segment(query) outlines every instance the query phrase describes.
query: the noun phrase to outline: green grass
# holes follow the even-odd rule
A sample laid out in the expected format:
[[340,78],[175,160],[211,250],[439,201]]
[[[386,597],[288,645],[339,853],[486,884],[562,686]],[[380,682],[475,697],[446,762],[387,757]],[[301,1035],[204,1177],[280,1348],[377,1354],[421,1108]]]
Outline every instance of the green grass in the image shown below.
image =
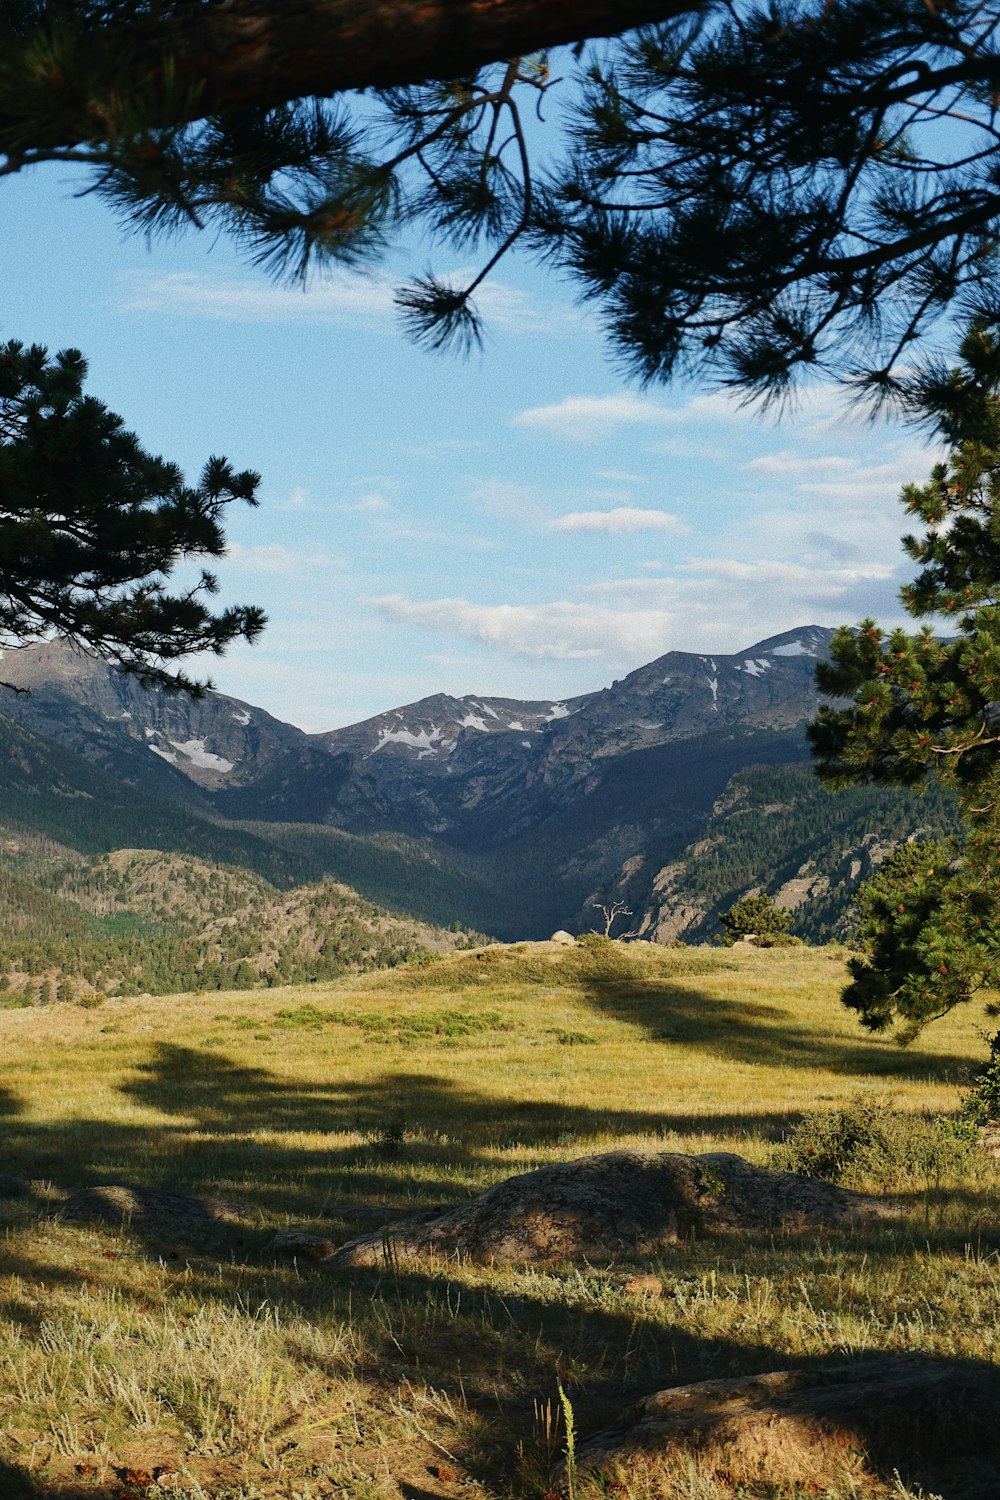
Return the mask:
[[[692,1380],[896,1350],[996,1362],[1000,1243],[995,1172],[981,1159],[949,1177],[911,1176],[892,1184],[907,1208],[904,1220],[864,1233],[688,1242],[637,1268],[661,1278],[663,1298],[640,1299],[624,1290],[634,1267],[407,1267],[333,1275],[314,1265],[277,1263],[267,1247],[276,1229],[299,1228],[339,1241],[411,1212],[458,1203],[500,1178],[552,1161],[626,1144],[669,1150],[730,1149],[767,1164],[784,1132],[805,1114],[861,1095],[925,1114],[956,1110],[962,1078],[983,1053],[975,1010],[943,1021],[907,1051],[861,1033],[837,1003],[844,958],[837,950],[661,950],[594,943],[563,951],[523,944],[301,989],[110,1001],[94,1011],[66,1005],[0,1012],[0,1094],[7,1173],[57,1185],[135,1183],[247,1201],[253,1221],[200,1236],[138,1223],[115,1230],[43,1218],[29,1199],[0,1200],[0,1493],[117,1494],[116,1469],[173,1467],[162,1491],[184,1496],[445,1497],[490,1500],[544,1495],[566,1443],[557,1385],[567,1391],[579,1440],[644,1392]],[[630,1496],[723,1500],[742,1491],[698,1467],[633,1482]],[[859,1471],[829,1495],[903,1495],[890,1474]],[[794,1495],[761,1482],[743,1495]],[[938,1476],[916,1472],[906,1482],[930,1489]]]

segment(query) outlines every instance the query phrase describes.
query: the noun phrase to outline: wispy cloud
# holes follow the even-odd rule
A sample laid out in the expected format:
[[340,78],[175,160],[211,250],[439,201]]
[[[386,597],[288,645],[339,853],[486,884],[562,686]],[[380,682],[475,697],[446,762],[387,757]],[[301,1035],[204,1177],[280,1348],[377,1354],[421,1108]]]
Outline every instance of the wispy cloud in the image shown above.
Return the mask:
[[856,467],[856,461],[843,455],[816,456],[810,457],[799,452],[784,450],[756,458],[742,465],[743,472],[770,476],[803,476],[809,474],[822,474],[842,472]]
[[[149,273],[135,270],[121,276],[124,310],[236,322],[291,324],[347,323],[369,327],[395,325],[399,314],[393,298],[400,278],[362,269],[351,273],[334,270],[315,275],[304,288],[274,285],[261,278],[221,277],[199,272]],[[493,282],[484,287],[476,299],[488,326],[508,332],[530,335],[574,332],[582,323],[575,310],[555,303],[547,303],[503,282]]]
[[518,656],[536,659],[575,660],[600,658],[610,652],[656,655],[662,648],[669,617],[658,610],[624,612],[595,604],[561,600],[532,605],[484,604],[458,597],[417,602],[399,593],[367,600],[385,620],[421,627],[449,637],[473,640]]
[[462,496],[463,500],[483,515],[498,519],[534,519],[544,499],[544,493],[537,487],[500,479],[491,478],[481,479],[469,480]]
[[341,503],[337,508],[344,513],[365,514],[384,514],[393,508],[384,495],[377,491],[371,491],[364,494],[354,501]]
[[567,396],[557,403],[524,409],[511,419],[516,427],[539,430],[574,441],[593,442],[605,437],[616,428],[629,425],[658,425],[677,422],[678,418],[674,410],[650,399],[626,392],[598,396],[587,395]]
[[293,577],[304,569],[342,567],[344,560],[323,548],[293,549],[279,543],[247,546],[239,542],[231,542],[226,550],[225,558],[245,571],[283,575]]
[[292,513],[298,513],[310,511],[314,508],[307,492],[302,486],[296,486],[285,500],[274,503],[273,508],[278,511]]
[[233,322],[297,324],[351,321],[368,325],[388,321],[393,314],[392,285],[386,279],[360,273],[350,276],[335,272],[311,282],[305,289],[270,284],[263,280],[223,278],[196,272],[153,274],[134,272],[124,277],[124,310]]
[[670,650],[736,652],[777,631],[812,623],[838,624],[874,611],[891,623],[899,617],[893,568],[875,562],[810,567],[777,559],[699,558],[668,574],[596,582],[582,589],[583,599],[564,598],[527,604],[486,603],[459,596],[417,600],[399,592],[365,600],[384,620],[446,637],[470,640],[503,655],[535,660],[591,660],[610,675],[637,666]]
[[577,511],[558,516],[547,523],[547,530],[565,533],[631,534],[643,531],[656,531],[676,533],[684,533],[689,530],[676,515],[659,509],[631,507],[618,507],[607,511]]

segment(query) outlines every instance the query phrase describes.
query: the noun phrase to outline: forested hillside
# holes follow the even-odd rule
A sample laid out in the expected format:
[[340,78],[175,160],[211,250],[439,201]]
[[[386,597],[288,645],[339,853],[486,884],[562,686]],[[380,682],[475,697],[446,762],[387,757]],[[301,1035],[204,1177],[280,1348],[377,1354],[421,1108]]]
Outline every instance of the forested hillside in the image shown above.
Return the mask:
[[0,1000],[8,1005],[75,999],[85,1004],[101,994],[167,993],[182,990],[243,988],[324,980],[351,971],[392,966],[431,952],[472,943],[473,937],[390,915],[342,885],[326,882],[281,891],[253,872],[150,849],[124,851],[55,865],[33,882],[0,865]]
[[930,783],[923,795],[892,788],[857,788],[831,794],[820,786],[808,765],[753,766],[735,776],[716,804],[702,836],[656,874],[645,907],[641,905],[643,871],[634,871],[621,882],[626,895],[631,894],[642,915],[642,934],[665,942],[681,936],[687,941],[706,941],[719,933],[718,913],[749,892],[765,891],[793,911],[792,932],[810,941],[821,942],[850,935],[852,894],[895,846],[913,836],[950,837],[960,833],[955,799],[937,783]]

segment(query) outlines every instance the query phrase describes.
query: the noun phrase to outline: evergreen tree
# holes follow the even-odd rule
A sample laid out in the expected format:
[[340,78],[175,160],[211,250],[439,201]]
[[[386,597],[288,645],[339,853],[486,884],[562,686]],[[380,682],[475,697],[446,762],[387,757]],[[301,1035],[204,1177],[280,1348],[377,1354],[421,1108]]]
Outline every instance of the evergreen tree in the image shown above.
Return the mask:
[[903,1040],[985,984],[1000,982],[1000,581],[1000,325],[977,320],[961,345],[961,365],[914,376],[903,389],[908,410],[948,440],[952,451],[924,486],[908,485],[901,494],[906,510],[924,525],[922,534],[905,537],[904,547],[922,571],[902,592],[903,604],[915,618],[943,617],[948,633],[883,631],[869,618],[855,630],[844,627],[832,638],[832,660],[817,667],[817,680],[823,692],[850,705],[823,708],[809,732],[820,778],[833,787],[868,781],[921,786],[934,776],[955,790],[966,832],[963,862],[948,872],[941,850],[930,849],[924,874],[920,852],[911,852],[887,873],[895,897],[887,897],[878,876],[868,904],[869,937],[868,974],[856,973],[850,1001],[873,1030],[900,1021]]
[[[570,8],[535,0],[377,0],[364,8],[345,0],[305,0],[291,8],[263,0],[192,5],[189,0],[0,0],[0,175],[52,159],[89,168],[92,187],[143,233],[201,224],[233,235],[255,261],[280,274],[303,276],[313,263],[367,260],[418,215],[441,240],[480,254],[480,271],[459,285],[428,275],[399,294],[413,332],[435,346],[479,337],[474,289],[515,241],[551,259],[595,301],[622,361],[646,380],[696,368],[753,390],[780,391],[801,366],[854,378],[877,395],[894,394],[913,341],[950,305],[992,307],[1000,197],[996,105],[1000,82],[996,7],[968,0],[582,0]],[[544,49],[567,41],[581,44],[559,62],[575,77],[561,141],[547,143],[525,119],[533,111],[560,118],[548,96],[557,84]],[[584,42],[639,26],[623,40],[597,47]],[[330,97],[369,88],[362,108]]]
[[786,935],[791,921],[791,913],[787,909],[778,907],[769,895],[762,893],[741,898],[726,913],[720,913],[719,919],[723,928],[723,943],[731,945],[741,938],[761,940],[761,947],[778,940]]
[[8,649],[55,634],[110,661],[149,685],[203,692],[205,687],[165,664],[199,650],[220,653],[237,637],[252,641],[265,625],[262,611],[251,606],[230,607],[214,615],[205,600],[218,587],[213,574],[203,571],[196,586],[171,594],[165,581],[181,559],[221,556],[226,546],[221,521],[226,506],[236,500],[256,505],[257,474],[234,471],[225,458],[210,458],[196,486],[186,485],[177,466],[146,452],[118,416],[82,390],[87,365],[77,350],[66,350],[50,359],[45,348],[12,342],[0,346],[0,645]]

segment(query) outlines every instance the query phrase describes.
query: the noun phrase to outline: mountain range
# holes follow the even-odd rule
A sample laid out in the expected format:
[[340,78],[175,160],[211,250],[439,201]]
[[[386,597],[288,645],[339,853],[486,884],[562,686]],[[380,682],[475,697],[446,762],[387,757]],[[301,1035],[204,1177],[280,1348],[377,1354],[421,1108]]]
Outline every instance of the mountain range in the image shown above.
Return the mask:
[[734,655],[669,652],[598,692],[554,701],[436,695],[343,728],[311,735],[237,699],[213,692],[201,699],[142,688],[132,679],[55,641],[2,654],[0,678],[13,688],[0,696],[0,741],[9,770],[0,788],[0,821],[90,855],[115,848],[152,847],[219,859],[254,870],[279,886],[328,876],[347,882],[372,899],[435,922],[459,922],[506,938],[545,937],[557,926],[579,931],[593,925],[593,902],[621,896],[632,909],[631,926],[662,942],[711,933],[719,905],[751,888],[770,889],[794,909],[799,928],[819,937],[837,929],[853,888],[893,844],[919,827],[947,833],[955,823],[947,797],[878,790],[830,798],[811,778],[803,728],[819,704],[813,674],[833,632],[807,626],[761,641]]

